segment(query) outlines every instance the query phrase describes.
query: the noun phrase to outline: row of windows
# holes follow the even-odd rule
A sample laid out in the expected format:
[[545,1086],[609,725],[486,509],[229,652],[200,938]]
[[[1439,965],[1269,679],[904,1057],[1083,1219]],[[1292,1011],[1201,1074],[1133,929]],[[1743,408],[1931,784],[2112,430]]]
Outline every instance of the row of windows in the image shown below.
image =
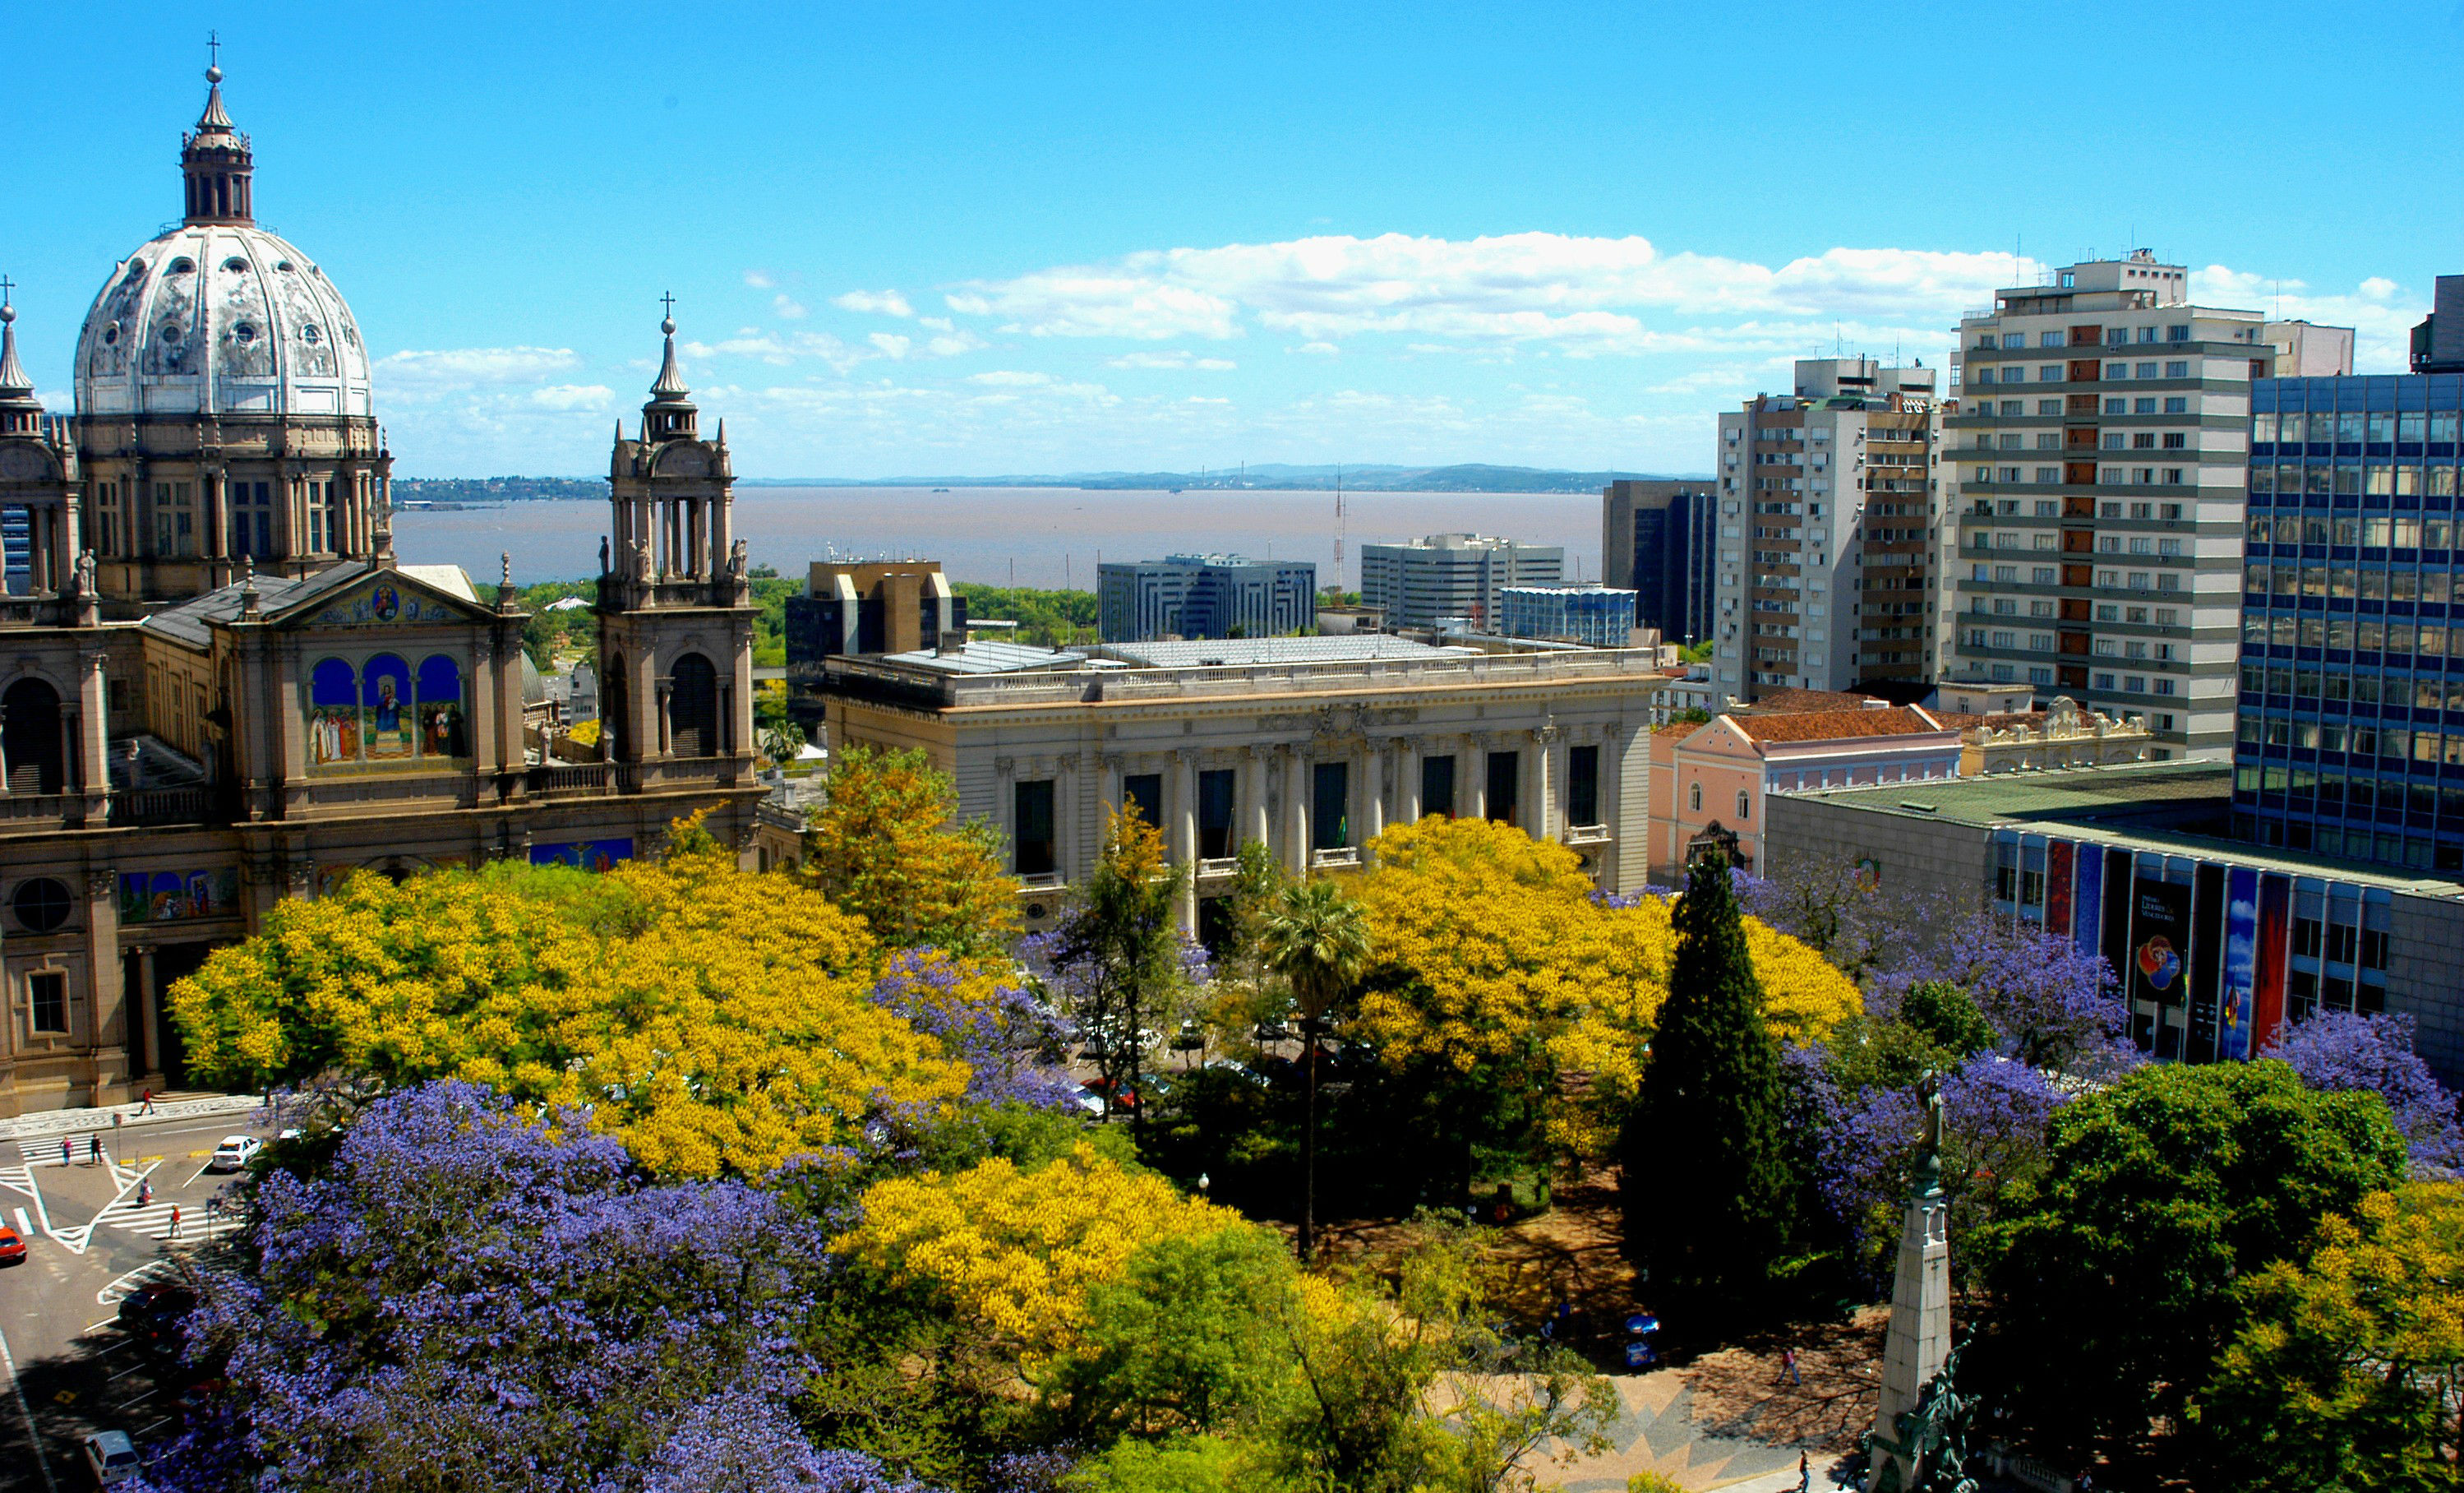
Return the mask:
[[[2101,365],[2101,378],[2105,381],[2164,378],[2178,379],[2191,377],[2189,360],[2170,360],[2163,362],[2148,361],[2136,363],[2114,362]],[[2035,382],[2052,383],[2068,381],[2068,366],[2064,364],[2044,364],[2035,368]],[[1999,382],[2005,385],[2027,382],[2029,371],[2027,368],[2014,365],[1999,367]],[[1969,381],[1972,385],[1996,383],[1996,366],[1985,365],[1971,368]]]
[[[2097,345],[2083,342],[2057,329],[2041,331],[2036,346]],[[2103,345],[2127,345],[2133,341],[2132,329],[2122,326],[2102,327]],[[2191,325],[2188,323],[2168,323],[2162,328],[2162,340],[2168,343],[2189,342],[2191,337]],[[1999,346],[2004,349],[2029,347],[2028,333],[2021,331],[2005,331],[2000,334]],[[2136,341],[2144,345],[2159,342],[2159,326],[2149,323],[2136,328]],[[1994,336],[1991,331],[1981,334],[1976,345],[1980,348],[1996,347]]]
[[2464,788],[2423,782],[2391,781],[2290,765],[2240,762],[2235,767],[2235,797],[2246,799],[2257,794],[2282,795],[2278,802],[2299,811],[2352,817],[2400,818],[2409,814],[2416,823],[2434,817],[2448,827],[2464,826]]
[[2407,412],[2260,412],[2253,416],[2253,440],[2271,443],[2327,443],[2454,442],[2459,439],[2459,425],[2464,425],[2464,413],[2456,411]]
[[[2151,609],[2145,606],[2100,603],[2095,606],[2095,619],[2101,622],[2147,625],[2151,620]],[[1998,616],[2014,616],[2018,614],[2018,600],[2011,597],[1978,595],[1972,601],[1971,612],[1980,615],[1990,613]],[[2028,615],[2049,619],[2057,616],[2057,604],[2053,600],[2038,598],[2028,601]],[[2179,626],[2180,609],[2171,607],[2152,608],[2152,624],[2162,627]]]
[[2255,465],[2249,469],[2249,491],[2255,495],[2293,495],[2394,497],[2410,496],[2453,497],[2459,489],[2458,470],[2453,466],[2313,465],[2306,467]]
[[2254,650],[2272,644],[2279,648],[2323,648],[2345,652],[2418,654],[2435,657],[2452,647],[2455,657],[2464,657],[2464,627],[2450,629],[2442,624],[2336,615],[2245,612],[2242,640]]
[[[2380,757],[2391,761],[2464,765],[2464,733],[2433,731],[2324,721],[2303,721],[2279,717],[2256,718],[2245,714],[2238,720],[2237,740],[2247,746],[2344,753],[2360,757]],[[2464,708],[2464,696],[2456,702]]]
[[[2282,819],[2283,805],[2270,804],[2277,818],[2244,812],[2233,814],[2235,838],[2337,857],[2448,871],[2464,870],[2464,847],[2438,844],[2431,840],[2390,832]],[[2316,981],[2317,976],[2297,967],[2287,972],[2287,1017],[2298,1022],[2312,1007],[2304,981]],[[2383,1009],[2384,988],[2365,974],[2358,1009],[2371,1014]],[[2349,987],[2331,974],[2319,1000],[2332,1009],[2349,1009],[2337,1003],[2340,987],[2348,992]]]
[[2439,679],[2298,667],[2278,663],[2261,664],[2245,661],[2241,667],[2240,681],[2245,700],[2255,704],[2262,696],[2272,700],[2321,701],[2332,703],[2464,712],[2464,679],[2452,681]]
[[[2187,432],[2143,432],[2130,433],[2110,431],[2101,434],[2101,445],[2092,448],[2066,443],[2066,433],[2055,431],[2035,432],[2032,443],[2025,432],[2004,432],[1996,435],[1980,432],[1975,436],[1971,446],[1977,451],[2032,449],[2042,451],[2084,450],[2193,450]],[[2017,402],[2006,401],[2005,413],[2017,413],[2008,407]]]
[[[2153,468],[2147,467],[2129,468],[2107,466],[2098,470],[2097,484],[2105,486],[2152,485],[2183,486],[2189,483],[2189,469],[2181,467]],[[1971,479],[1975,482],[2014,484],[2029,481],[2043,485],[2075,484],[2077,479],[2067,479],[2063,468],[2055,466],[2035,466],[2032,479],[2025,468],[2014,466],[1991,467],[1973,467]]]
[[[2102,590],[2148,591],[2166,592],[2182,591],[2181,575],[2174,571],[2157,571],[2097,569],[2094,573],[2093,587]],[[1978,582],[2018,583],[2021,567],[2013,565],[1972,565],[1970,580]],[[2030,585],[2060,585],[2057,567],[2031,567]]]
[[2408,549],[2448,549],[2463,528],[2452,520],[2394,515],[2331,515],[2320,514],[2254,515],[2248,519],[2247,537],[2253,546],[2284,545],[2335,546]]
[[2453,575],[2446,569],[2414,569],[2409,563],[2390,567],[2361,567],[2351,563],[2334,564],[2252,561],[2244,569],[2245,605],[2264,607],[2263,597],[2309,597],[2443,605],[2453,598],[2464,601],[2464,575]]

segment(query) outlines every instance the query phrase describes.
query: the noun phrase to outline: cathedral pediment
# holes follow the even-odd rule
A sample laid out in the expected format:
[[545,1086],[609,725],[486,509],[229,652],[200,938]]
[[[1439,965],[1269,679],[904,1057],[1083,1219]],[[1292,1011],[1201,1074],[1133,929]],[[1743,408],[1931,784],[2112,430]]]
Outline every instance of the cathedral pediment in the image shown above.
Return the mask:
[[377,628],[426,625],[461,626],[489,619],[494,613],[472,601],[396,568],[380,569],[327,594],[296,600],[269,619],[279,628],[294,629]]

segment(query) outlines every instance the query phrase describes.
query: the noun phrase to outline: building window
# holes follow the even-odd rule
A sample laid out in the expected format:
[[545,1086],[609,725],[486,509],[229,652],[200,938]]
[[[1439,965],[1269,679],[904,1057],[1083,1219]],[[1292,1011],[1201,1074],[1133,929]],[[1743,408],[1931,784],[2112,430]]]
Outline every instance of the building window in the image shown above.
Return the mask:
[[1519,826],[1517,792],[1519,783],[1519,753],[1512,751],[1490,751],[1486,759],[1486,791],[1485,815],[1489,820]]
[[1453,817],[1457,813],[1456,791],[1456,758],[1451,755],[1422,757],[1421,762],[1421,815],[1425,817],[1435,815]]
[[1739,790],[1736,794],[1735,804],[1737,820],[1740,824],[1749,822],[1750,816],[1750,801],[1749,792],[1745,790]]
[[65,1034],[69,1031],[67,1010],[67,973],[59,970],[38,970],[28,973],[27,978],[33,1030],[39,1034]]
[[1049,874],[1056,869],[1055,817],[1054,813],[1055,783],[1049,779],[1019,782],[1014,789],[1013,847],[1013,873],[1025,876]]
[[1348,803],[1348,763],[1318,763],[1313,766],[1310,837],[1312,850],[1338,849],[1349,844]]
[[1689,796],[1689,811],[1698,814],[1703,810],[1703,792],[1702,786],[1699,781],[1691,785]]
[[1202,858],[1223,858],[1237,854],[1234,827],[1237,785],[1234,769],[1204,770],[1197,774],[1199,854]]
[[1568,753],[1567,813],[1570,825],[1590,825],[1599,823],[1599,747],[1594,744],[1570,747]]
[[1162,777],[1158,773],[1128,774],[1122,779],[1123,789],[1122,807],[1137,813],[1150,827],[1160,829],[1163,823],[1162,793]]
[[2167,396],[2163,403],[2163,412],[2168,413],[2187,413],[2187,396]]

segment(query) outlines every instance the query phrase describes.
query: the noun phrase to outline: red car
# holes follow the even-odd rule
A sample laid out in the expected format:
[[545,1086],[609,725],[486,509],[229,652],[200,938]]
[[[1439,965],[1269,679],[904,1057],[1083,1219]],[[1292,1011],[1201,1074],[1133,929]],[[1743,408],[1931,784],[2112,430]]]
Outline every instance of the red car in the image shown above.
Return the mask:
[[12,1264],[22,1262],[28,1256],[26,1243],[14,1230],[0,1224],[0,1264]]

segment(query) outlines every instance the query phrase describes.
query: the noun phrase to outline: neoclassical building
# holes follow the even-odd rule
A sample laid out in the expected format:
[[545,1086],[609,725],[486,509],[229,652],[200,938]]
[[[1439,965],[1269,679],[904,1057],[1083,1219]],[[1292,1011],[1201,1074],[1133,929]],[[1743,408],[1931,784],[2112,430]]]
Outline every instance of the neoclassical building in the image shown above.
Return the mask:
[[392,875],[499,858],[602,865],[651,849],[673,818],[706,809],[711,831],[750,857],[761,826],[751,724],[753,619],[743,548],[731,535],[732,474],[724,435],[703,438],[667,322],[664,363],[634,434],[618,429],[598,611],[604,744],[586,751],[524,719],[539,690],[510,574],[479,587],[457,567],[400,564],[390,539],[387,451],[376,421],[370,360],[343,297],[306,255],[253,224],[252,143],[231,123],[212,70],[206,108],[183,148],[185,217],[112,268],[77,339],[74,417],[45,413],[16,352],[17,307],[0,309],[0,525],[25,537],[0,605],[0,943],[8,1017],[0,1041],[0,1114],[104,1103],[183,1081],[180,1046],[163,993],[216,947],[245,937],[283,897],[308,897],[363,868]]

